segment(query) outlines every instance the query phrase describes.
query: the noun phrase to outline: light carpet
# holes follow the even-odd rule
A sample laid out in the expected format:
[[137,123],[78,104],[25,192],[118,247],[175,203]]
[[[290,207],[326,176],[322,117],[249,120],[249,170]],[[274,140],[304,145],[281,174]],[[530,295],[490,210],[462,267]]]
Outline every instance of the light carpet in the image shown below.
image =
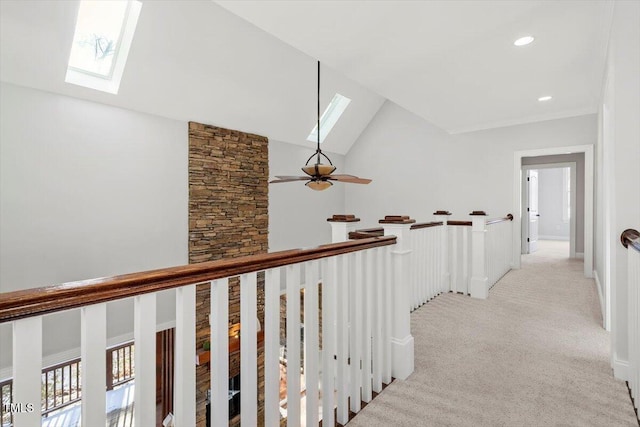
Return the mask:
[[487,300],[479,300],[451,293],[440,296],[415,311],[411,317],[412,333],[415,339],[415,371],[406,381],[396,380],[368,405],[349,423],[349,427],[409,426],[638,426],[625,383],[613,378],[609,362],[609,336],[603,328],[597,291],[593,280],[583,278],[583,261],[567,259],[568,250],[559,250],[561,242],[542,243],[539,253],[523,257],[522,268],[510,272],[493,287]]

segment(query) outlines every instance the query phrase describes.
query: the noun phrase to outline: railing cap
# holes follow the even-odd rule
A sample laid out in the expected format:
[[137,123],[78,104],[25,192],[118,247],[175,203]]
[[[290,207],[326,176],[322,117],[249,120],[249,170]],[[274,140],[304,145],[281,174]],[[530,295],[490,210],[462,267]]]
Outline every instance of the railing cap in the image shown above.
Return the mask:
[[452,215],[452,213],[448,211],[442,210],[438,210],[434,212],[433,215]]
[[332,217],[327,219],[328,222],[359,222],[361,218],[356,218],[355,215],[349,214],[334,214]]
[[388,215],[383,219],[379,220],[379,223],[384,224],[412,224],[416,222],[416,220],[415,219],[411,219],[410,216],[398,215]]
[[473,216],[487,216],[487,213],[484,211],[477,211],[474,210],[468,215]]

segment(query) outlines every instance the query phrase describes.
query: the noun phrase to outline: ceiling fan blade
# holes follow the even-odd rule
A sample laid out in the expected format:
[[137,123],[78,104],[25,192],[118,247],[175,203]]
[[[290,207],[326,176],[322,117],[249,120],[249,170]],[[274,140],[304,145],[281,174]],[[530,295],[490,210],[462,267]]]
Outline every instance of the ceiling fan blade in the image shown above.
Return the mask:
[[279,179],[292,180],[306,180],[310,179],[309,177],[305,176],[277,176],[275,177]]
[[310,179],[307,177],[276,177],[280,179],[276,179],[269,182],[270,183],[282,183],[287,182],[302,181],[306,181]]
[[371,179],[361,178],[351,175],[340,174],[336,175],[331,175],[327,177],[327,179],[342,182],[351,183],[364,184],[368,184],[372,181]]

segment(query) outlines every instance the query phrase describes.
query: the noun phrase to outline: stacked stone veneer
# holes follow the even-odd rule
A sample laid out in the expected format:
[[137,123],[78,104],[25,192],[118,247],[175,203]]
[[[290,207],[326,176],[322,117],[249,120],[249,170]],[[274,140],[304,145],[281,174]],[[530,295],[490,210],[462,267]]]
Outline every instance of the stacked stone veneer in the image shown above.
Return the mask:
[[[189,126],[189,263],[196,263],[268,252],[268,139],[262,136],[191,122]],[[199,349],[209,338],[210,285],[204,284],[197,286],[196,319],[196,344]],[[205,427],[206,392],[209,388],[209,368],[207,364],[197,367],[196,414],[198,427]],[[238,278],[231,280],[229,292],[229,320],[230,336],[235,335],[240,319],[240,293]],[[261,347],[258,352],[258,397],[259,419],[263,410],[264,394],[264,353]],[[264,277],[258,276],[258,319],[264,325]],[[230,355],[230,377],[240,372],[240,353]]]

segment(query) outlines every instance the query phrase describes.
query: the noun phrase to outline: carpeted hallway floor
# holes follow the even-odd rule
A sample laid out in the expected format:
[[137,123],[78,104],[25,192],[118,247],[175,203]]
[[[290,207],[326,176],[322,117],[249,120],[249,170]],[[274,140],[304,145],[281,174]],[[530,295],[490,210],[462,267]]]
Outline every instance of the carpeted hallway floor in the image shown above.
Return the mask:
[[608,334],[603,330],[597,292],[594,281],[582,277],[582,261],[567,259],[568,253],[554,242],[543,243],[538,253],[523,257],[522,269],[511,271],[493,287],[487,300],[477,300],[462,295],[446,294],[438,297],[414,312],[411,320],[416,352],[415,371],[406,381],[395,381],[349,423],[349,427],[409,426],[638,426],[625,383],[613,378],[608,359]]

